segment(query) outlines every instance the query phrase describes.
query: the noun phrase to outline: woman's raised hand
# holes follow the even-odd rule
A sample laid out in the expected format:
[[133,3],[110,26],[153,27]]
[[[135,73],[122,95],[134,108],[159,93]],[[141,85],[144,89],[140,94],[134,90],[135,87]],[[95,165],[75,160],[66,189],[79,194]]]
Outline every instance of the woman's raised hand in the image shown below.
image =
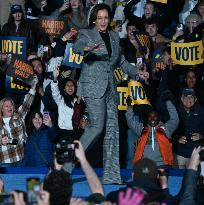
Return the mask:
[[53,71],[54,81],[56,81],[58,79],[59,73],[59,67],[57,68]]

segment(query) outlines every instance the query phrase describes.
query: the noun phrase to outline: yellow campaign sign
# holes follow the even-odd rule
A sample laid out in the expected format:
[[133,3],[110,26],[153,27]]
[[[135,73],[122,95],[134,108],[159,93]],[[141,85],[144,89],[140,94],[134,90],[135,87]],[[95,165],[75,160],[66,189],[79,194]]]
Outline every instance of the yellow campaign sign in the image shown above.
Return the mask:
[[119,96],[118,110],[127,110],[127,107],[126,100],[128,96],[128,87],[117,87],[118,96]]
[[122,81],[123,75],[124,75],[122,69],[120,68],[116,68],[114,71],[114,75],[118,83]]
[[167,0],[150,0],[153,2],[157,2],[167,4]]
[[137,81],[131,81],[128,83],[128,87],[117,87],[117,91],[119,96],[119,99],[118,110],[127,110],[128,106],[127,108],[126,100],[128,96],[130,96],[132,100],[132,105],[136,105],[145,104],[151,105],[147,98],[145,91],[141,83]]
[[7,54],[11,54],[17,56],[21,56],[21,58],[25,59],[26,57],[26,38],[24,37],[7,36],[0,36],[0,53]]
[[67,43],[65,51],[65,55],[63,61],[63,65],[69,66],[73,68],[81,68],[83,63],[83,56],[78,54],[75,54],[73,51],[73,47],[72,49],[73,44],[71,43]]
[[14,78],[12,77],[11,76],[10,87],[12,89],[25,90],[29,91],[27,90],[29,90],[29,86],[25,84],[23,85],[17,84],[14,82]]
[[147,98],[145,91],[141,83],[137,81],[130,81],[128,84],[128,91],[130,96],[131,96],[133,101],[133,105],[136,104],[140,105],[141,104],[146,104],[150,105],[150,103]]
[[202,53],[203,53],[202,41],[198,41],[196,42],[182,43],[178,43],[172,42],[171,45],[171,57],[173,61],[175,64],[184,65],[194,65],[203,63]]

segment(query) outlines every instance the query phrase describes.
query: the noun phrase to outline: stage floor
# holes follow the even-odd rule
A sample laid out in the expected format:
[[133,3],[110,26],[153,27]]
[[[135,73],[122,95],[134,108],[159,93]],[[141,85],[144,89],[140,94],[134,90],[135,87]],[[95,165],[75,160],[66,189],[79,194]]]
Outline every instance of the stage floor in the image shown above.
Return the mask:
[[[1,167],[0,171],[0,175],[3,179],[5,184],[4,186],[5,188],[5,192],[8,192],[15,189],[26,191],[26,179],[30,177],[38,177],[42,180],[46,174],[48,170],[44,168],[12,168],[2,169]],[[75,169],[72,175],[73,181],[73,196],[78,197],[87,197],[90,193],[90,191],[85,177],[81,169]],[[184,170],[171,169],[170,171],[169,169],[169,181],[168,179],[170,193],[173,195],[177,194],[180,189],[182,181]],[[110,192],[111,191],[119,189],[119,188],[125,186],[123,185],[104,185],[104,189],[106,194]],[[122,178],[126,181],[130,181],[131,179],[131,171],[129,170],[121,170],[121,174]],[[103,170],[101,169],[95,169],[98,176],[101,178]]]

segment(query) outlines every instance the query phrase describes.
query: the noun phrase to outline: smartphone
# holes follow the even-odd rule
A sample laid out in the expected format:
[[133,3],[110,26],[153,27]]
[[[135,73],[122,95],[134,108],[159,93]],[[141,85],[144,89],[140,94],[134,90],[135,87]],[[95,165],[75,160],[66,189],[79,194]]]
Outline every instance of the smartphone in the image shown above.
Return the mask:
[[44,46],[43,45],[39,45],[38,47],[37,54],[38,57],[43,57],[44,51]]
[[48,119],[49,119],[49,112],[45,111],[43,113],[43,118]]
[[77,29],[73,28],[71,28],[70,31],[73,35],[77,35],[78,32]]
[[122,30],[122,22],[123,24],[122,20],[116,20],[116,24],[117,24],[119,30],[117,31],[121,32]]
[[0,194],[0,205],[14,205],[14,199],[12,194]]
[[40,187],[41,183],[39,178],[37,177],[30,177],[32,178],[27,178],[26,182],[27,188],[28,204],[31,205],[37,205],[37,196],[38,196],[40,191]]
[[143,63],[143,58],[137,58],[137,65],[142,65]]

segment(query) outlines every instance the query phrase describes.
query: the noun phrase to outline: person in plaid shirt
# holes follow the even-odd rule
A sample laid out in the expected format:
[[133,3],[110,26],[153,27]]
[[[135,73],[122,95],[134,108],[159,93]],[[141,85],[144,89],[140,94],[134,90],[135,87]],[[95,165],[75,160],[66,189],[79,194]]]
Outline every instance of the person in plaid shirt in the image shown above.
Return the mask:
[[38,81],[36,76],[33,81],[31,88],[29,92],[25,97],[23,104],[15,111],[15,105],[12,99],[6,98],[2,99],[0,102],[0,156],[0,167],[19,166],[24,155],[24,143],[26,142],[27,136],[24,120],[27,114],[34,99],[35,93],[35,89]]

